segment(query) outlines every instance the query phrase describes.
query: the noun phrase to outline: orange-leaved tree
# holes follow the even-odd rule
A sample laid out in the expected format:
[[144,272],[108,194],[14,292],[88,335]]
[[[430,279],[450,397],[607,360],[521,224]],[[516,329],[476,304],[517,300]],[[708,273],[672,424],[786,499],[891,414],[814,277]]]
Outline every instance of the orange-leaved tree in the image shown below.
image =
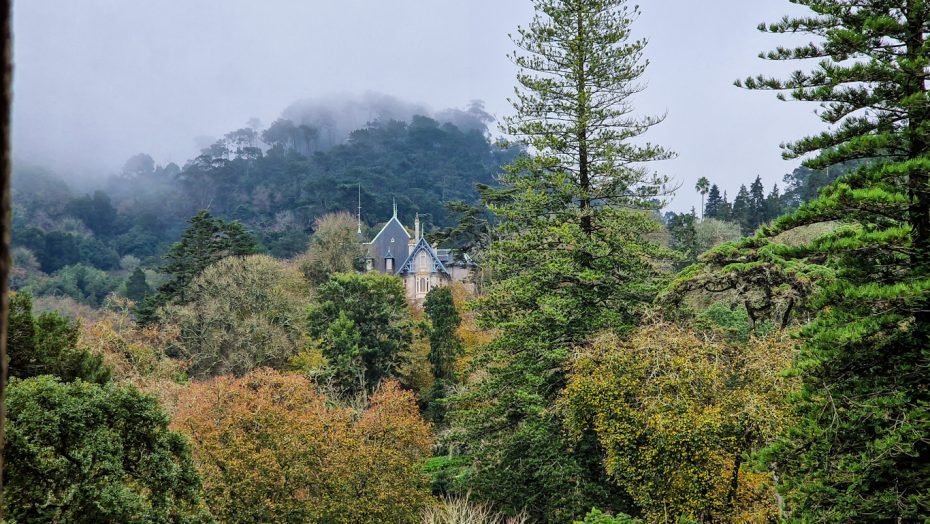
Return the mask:
[[191,436],[195,462],[203,478],[207,503],[218,519],[225,522],[299,522],[342,523],[415,522],[429,496],[420,463],[430,450],[432,439],[429,426],[419,415],[413,395],[400,389],[396,382],[386,382],[373,394],[368,407],[361,414],[334,404],[315,390],[311,382],[303,376],[260,369],[240,378],[224,376],[193,385],[182,396],[172,427]]

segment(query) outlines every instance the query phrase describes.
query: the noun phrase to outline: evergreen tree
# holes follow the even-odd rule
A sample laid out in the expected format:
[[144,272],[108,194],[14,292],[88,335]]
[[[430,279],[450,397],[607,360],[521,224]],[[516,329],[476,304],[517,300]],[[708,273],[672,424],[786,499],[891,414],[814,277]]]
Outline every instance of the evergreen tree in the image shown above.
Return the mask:
[[768,222],[780,216],[783,212],[781,197],[778,185],[776,183],[765,200],[765,212],[764,221]]
[[726,219],[721,216],[723,209],[722,207],[724,202],[723,198],[717,185],[713,184],[709,190],[706,203],[704,207],[705,213],[705,217],[723,220]]
[[699,254],[698,250],[696,225],[697,221],[693,208],[691,213],[671,214],[667,224],[667,228],[671,237],[671,247],[677,251],[682,255],[682,260],[675,265],[678,270],[695,262]]
[[167,262],[160,270],[170,277],[168,281],[159,288],[158,293],[145,300],[138,310],[139,320],[146,323],[154,321],[157,313],[157,308],[170,303],[185,304],[188,300],[186,293],[190,282],[208,266],[228,256],[242,256],[255,253],[259,250],[254,239],[239,222],[227,222],[211,216],[208,211],[202,210],[190,219],[190,225],[179,242],[173,245],[165,257]]
[[430,325],[429,332],[430,351],[429,356],[433,377],[436,379],[448,381],[454,379],[454,368],[455,360],[462,352],[462,342],[456,332],[461,322],[461,318],[455,307],[451,290],[447,287],[440,287],[432,290],[428,293],[424,302],[424,311],[429,320]]
[[765,192],[761,177],[757,176],[750,186],[749,190],[749,194],[747,218],[747,229],[746,234],[751,234],[764,222],[767,211]]
[[780,98],[821,102],[821,118],[831,129],[787,145],[785,156],[792,159],[820,151],[820,155],[804,164],[814,170],[859,159],[872,159],[820,191],[820,197],[762,230],[767,236],[822,221],[844,221],[845,226],[790,253],[813,263],[826,263],[837,274],[815,303],[821,313],[803,332],[805,342],[795,367],[804,384],[793,402],[799,422],[762,459],[777,472],[791,521],[846,522],[918,522],[930,519],[930,386],[930,160],[930,100],[925,82],[930,61],[930,4],[923,0],[798,0],[810,13],[759,27],[764,32],[814,35],[815,41],[797,48],[780,47],[763,57],[774,60],[822,59],[811,70],[794,72],[786,81],[761,76],[736,83],[751,89],[787,90]]
[[740,224],[743,234],[747,235],[751,234],[754,230],[751,225],[750,213],[751,209],[749,193],[745,185],[741,185],[740,189],[733,202],[732,209],[730,216],[731,220]]
[[701,177],[697,182],[695,188],[700,194],[702,199],[702,203],[701,208],[702,208],[701,217],[702,221],[705,216],[706,211],[705,204],[705,198],[710,188],[710,184],[709,180],[705,177]]
[[382,380],[395,377],[399,368],[404,364],[412,339],[412,331],[403,283],[393,276],[374,273],[361,274],[349,273],[337,273],[317,290],[317,303],[310,307],[308,314],[308,334],[319,342],[323,355],[329,361],[337,383],[345,392],[354,393],[365,389],[374,390]]
[[141,304],[145,297],[153,293],[153,290],[147,282],[145,273],[141,268],[137,267],[129,277],[126,282],[126,297],[132,300],[137,304]]
[[429,407],[427,411],[433,421],[439,423],[443,421],[445,414],[445,406],[441,401],[445,396],[445,389],[455,381],[455,362],[463,350],[463,342],[456,332],[461,323],[461,318],[455,306],[451,289],[447,287],[438,287],[428,293],[424,302],[424,311],[429,321],[428,334],[430,349],[428,358],[430,363],[434,382],[429,395]]
[[201,482],[191,457],[190,443],[183,436],[168,429],[169,418],[163,411],[155,398],[141,393],[133,387],[122,387],[111,384],[99,385],[81,380],[65,383],[52,376],[10,380],[7,400],[7,433],[4,450],[4,516],[14,522],[52,522],[89,523],[114,522],[208,523],[213,521],[200,500]]
[[724,191],[717,218],[721,220],[728,221],[735,221],[733,218],[733,205],[729,202],[727,193],[728,192]]
[[635,323],[646,304],[653,299],[658,278],[655,260],[668,254],[645,238],[658,227],[651,215],[665,182],[646,168],[644,163],[671,157],[665,149],[635,140],[661,119],[636,117],[630,107],[646,65],[642,57],[645,41],[630,41],[630,26],[638,11],[621,0],[534,0],[536,15],[528,27],[520,28],[514,40],[520,51],[513,58],[520,67],[514,115],[506,121],[507,133],[522,140],[537,154],[520,158],[502,175],[503,189],[488,193],[490,207],[499,219],[498,240],[491,245],[487,263],[500,278],[475,307],[482,325],[499,329],[499,335],[477,359],[486,365],[487,376],[465,395],[455,416],[463,429],[462,449],[474,460],[468,488],[511,512],[527,507],[543,521],[566,522],[595,506],[613,509],[625,499],[605,479],[599,455],[591,440],[566,441],[559,413],[552,406],[565,382],[564,366],[571,349],[602,329],[623,329]]
[[15,293],[10,300],[9,321],[8,372],[11,377],[26,378],[42,375],[55,375],[65,382],[79,379],[89,382],[106,383],[110,377],[110,371],[103,363],[102,357],[77,347],[79,330],[79,325],[76,321],[66,318],[55,312],[42,313],[37,317],[33,316],[31,296],[27,293]]

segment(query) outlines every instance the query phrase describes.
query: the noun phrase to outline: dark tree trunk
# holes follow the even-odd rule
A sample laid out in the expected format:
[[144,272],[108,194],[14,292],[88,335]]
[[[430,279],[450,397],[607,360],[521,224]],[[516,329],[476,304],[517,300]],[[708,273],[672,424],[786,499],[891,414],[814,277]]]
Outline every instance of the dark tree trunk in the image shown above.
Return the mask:
[[[10,126],[12,91],[11,0],[0,0],[0,23],[2,27],[3,67],[2,106],[0,114],[0,131],[2,143],[0,147],[0,167],[2,171],[0,183],[0,234],[0,502],[2,502],[3,476],[3,448],[6,412],[5,401],[7,374],[7,349],[9,321],[9,300],[8,279],[10,271],[11,217],[10,187],[11,181]],[[2,519],[2,504],[0,504],[0,519]]]

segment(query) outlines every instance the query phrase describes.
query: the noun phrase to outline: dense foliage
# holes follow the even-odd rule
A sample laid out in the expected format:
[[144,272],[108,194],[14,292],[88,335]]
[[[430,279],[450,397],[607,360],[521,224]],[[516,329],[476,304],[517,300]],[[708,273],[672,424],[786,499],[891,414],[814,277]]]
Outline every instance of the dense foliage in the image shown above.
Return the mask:
[[42,313],[37,317],[33,315],[31,295],[24,293],[17,293],[10,300],[7,359],[9,377],[26,378],[42,375],[54,375],[65,381],[80,379],[90,382],[106,383],[109,379],[111,373],[103,364],[101,357],[77,347],[79,328],[78,322],[55,312]]
[[240,223],[234,222],[227,222],[211,216],[209,212],[202,210],[190,219],[190,225],[182,236],[180,241],[173,245],[165,256],[166,262],[160,269],[168,278],[140,311],[143,321],[152,321],[158,307],[174,304],[185,304],[193,298],[188,289],[192,281],[210,265],[230,256],[242,256],[256,253],[257,247],[254,240]]
[[562,522],[582,515],[593,506],[623,505],[623,499],[606,479],[594,441],[569,442],[563,433],[561,416],[551,408],[565,380],[564,367],[572,348],[602,329],[621,329],[635,323],[644,305],[652,299],[658,276],[655,261],[666,253],[646,238],[658,228],[648,211],[662,191],[664,179],[651,173],[643,163],[671,157],[663,148],[632,142],[659,121],[655,118],[638,118],[631,114],[630,103],[644,69],[641,57],[646,42],[630,40],[630,25],[637,11],[620,0],[537,0],[535,18],[513,38],[520,51],[513,58],[520,67],[514,116],[507,120],[506,131],[538,153],[510,164],[501,179],[503,188],[487,192],[490,209],[498,216],[497,240],[492,242],[486,261],[491,271],[500,276],[474,306],[482,324],[501,331],[477,358],[485,375],[457,399],[456,420],[462,435],[459,444],[473,461],[469,486],[478,494],[513,512],[525,507],[534,517],[547,522]]
[[578,436],[593,430],[606,453],[605,465],[613,480],[623,488],[647,522],[663,522],[683,516],[702,522],[761,522],[774,520],[778,514],[769,476],[751,471],[745,462],[748,456],[773,440],[789,421],[782,398],[792,389],[781,373],[791,365],[793,345],[779,338],[754,339],[747,344],[731,344],[711,335],[705,338],[673,324],[659,323],[642,327],[627,339],[605,334],[574,357],[569,381],[560,404],[567,414],[567,426]]
[[416,523],[428,496],[418,462],[428,451],[432,440],[428,425],[420,417],[413,396],[400,390],[396,383],[386,382],[372,396],[368,407],[358,415],[346,408],[332,406],[306,378],[261,369],[241,378],[223,377],[195,384],[183,394],[174,427],[190,435],[195,443],[194,458],[203,477],[207,504],[222,522],[317,523],[324,524],[399,523]]
[[[739,86],[782,91],[782,98],[818,102],[830,130],[786,146],[785,156],[807,161],[768,191],[759,176],[745,180],[733,199],[707,176],[696,181],[702,209],[661,215],[666,181],[649,166],[674,155],[643,136],[660,118],[636,116],[633,104],[646,68],[645,41],[632,39],[638,9],[621,0],[533,0],[536,16],[517,31],[515,111],[502,128],[515,145],[492,144],[481,104],[434,119],[377,120],[351,133],[298,104],[264,130],[255,121],[224,136],[183,166],[157,166],[147,154],[134,155],[103,190],[80,196],[47,172],[17,168],[9,342],[10,388],[3,516],[15,522],[169,522],[472,523],[922,522],[930,518],[930,137],[927,73],[930,68],[930,5],[924,0],[790,0],[811,14],[760,27],[766,32],[811,34],[813,43],[762,54],[772,60],[819,60],[784,80],[751,77]],[[434,286],[422,303],[408,301],[401,278],[361,271],[368,228],[354,212],[373,224],[387,218],[395,197],[405,220],[420,212],[430,240],[479,265],[471,285]]]
[[316,340],[324,358],[328,360],[328,369],[335,385],[342,391],[348,393],[375,389],[382,380],[395,377],[403,364],[412,339],[412,330],[403,282],[393,276],[374,273],[365,274],[337,273],[326,283],[319,287],[316,293],[317,302],[310,307],[308,315],[308,334]]
[[189,443],[182,436],[168,429],[168,420],[155,399],[138,392],[135,388],[93,384],[79,380],[68,384],[48,375],[10,382],[6,404],[8,413],[4,454],[4,512],[6,517],[18,522],[167,522],[188,523],[213,521],[200,502],[200,481],[192,463]]
[[259,367],[283,368],[306,344],[303,323],[306,308],[309,304],[309,287],[298,270],[263,254],[244,257],[228,257],[208,267],[190,283],[184,294],[190,299],[185,304],[167,306],[157,312],[162,324],[175,327],[179,333],[171,348],[175,355],[189,362],[189,374],[197,378],[229,374],[239,376]]
[[928,469],[930,431],[928,375],[930,327],[930,130],[930,106],[925,77],[930,60],[930,4],[920,0],[846,2],[834,1],[798,1],[809,13],[759,27],[765,32],[811,34],[817,40],[797,48],[780,47],[764,56],[773,60],[821,59],[817,64],[782,81],[758,76],[742,83],[748,88],[783,90],[782,98],[821,102],[821,118],[831,130],[786,145],[786,157],[821,153],[807,164],[814,169],[862,159],[871,159],[823,190],[820,197],[761,231],[767,237],[805,225],[840,220],[842,227],[794,250],[793,258],[827,265],[837,276],[815,300],[819,315],[803,332],[805,342],[796,368],[803,385],[793,404],[800,421],[763,458],[780,477],[791,519],[827,522],[924,521],[930,514],[930,475]]
[[322,215],[314,223],[314,232],[306,254],[298,259],[301,270],[308,281],[313,285],[317,286],[327,281],[331,275],[364,268],[362,261],[366,253],[360,234],[361,230],[356,218],[345,212]]

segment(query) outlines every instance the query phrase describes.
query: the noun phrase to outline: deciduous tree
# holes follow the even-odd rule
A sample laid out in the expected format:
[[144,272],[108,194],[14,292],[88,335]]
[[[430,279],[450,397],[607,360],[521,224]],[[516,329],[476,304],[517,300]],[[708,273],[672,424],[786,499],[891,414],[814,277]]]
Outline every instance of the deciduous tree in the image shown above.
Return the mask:
[[299,375],[288,375],[269,370],[258,370],[241,378],[221,377],[193,385],[182,397],[173,427],[192,436],[195,461],[204,479],[206,503],[222,522],[244,522],[346,524],[415,523],[429,496],[419,462],[429,451],[432,439],[428,425],[420,418],[413,395],[399,389],[396,383],[387,382],[371,397],[370,404],[360,415],[333,404],[314,390],[312,382]]
[[774,439],[790,420],[782,398],[791,391],[791,382],[781,374],[791,363],[794,345],[780,338],[754,339],[743,347],[723,343],[711,337],[703,338],[673,324],[659,323],[640,328],[627,340],[604,334],[574,358],[568,385],[560,402],[567,415],[567,426],[578,435],[592,430],[606,453],[605,466],[611,476],[635,502],[646,522],[669,522],[685,516],[700,522],[761,522],[777,518],[778,511],[771,477],[753,472],[746,466],[746,457]]
[[178,355],[190,362],[189,374],[199,378],[230,373],[239,376],[259,367],[284,367],[305,345],[303,323],[306,308],[310,302],[310,288],[297,269],[265,255],[254,255],[245,257],[228,257],[208,267],[190,283],[184,293],[188,300],[187,304],[166,306],[157,313],[163,326],[177,328],[178,334],[174,348]]

